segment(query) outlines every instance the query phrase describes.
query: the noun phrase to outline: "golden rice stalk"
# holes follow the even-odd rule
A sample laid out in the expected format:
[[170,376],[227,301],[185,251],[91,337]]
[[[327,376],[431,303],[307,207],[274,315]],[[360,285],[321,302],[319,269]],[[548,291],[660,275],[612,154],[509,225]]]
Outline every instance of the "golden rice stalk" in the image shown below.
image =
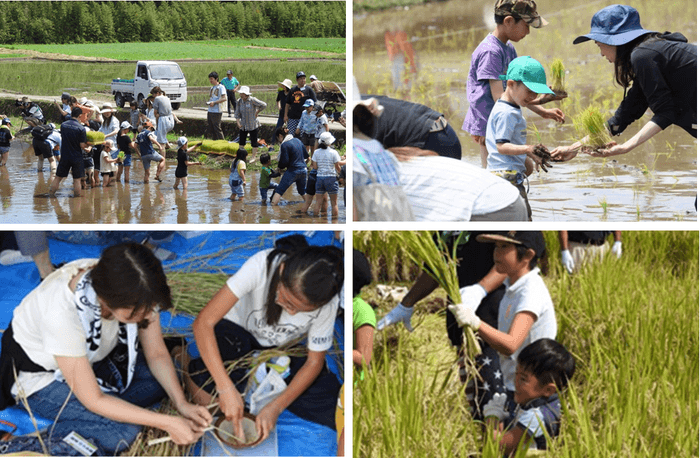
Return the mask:
[[[459,282],[456,269],[458,262],[456,255],[457,244],[455,242],[451,254],[445,241],[437,231],[402,231],[394,233],[399,237],[409,256],[418,264],[423,266],[423,270],[431,276],[445,291],[454,304],[462,303],[460,293]],[[465,339],[465,355],[470,362],[481,353],[480,345],[473,330],[465,325],[464,329]]]

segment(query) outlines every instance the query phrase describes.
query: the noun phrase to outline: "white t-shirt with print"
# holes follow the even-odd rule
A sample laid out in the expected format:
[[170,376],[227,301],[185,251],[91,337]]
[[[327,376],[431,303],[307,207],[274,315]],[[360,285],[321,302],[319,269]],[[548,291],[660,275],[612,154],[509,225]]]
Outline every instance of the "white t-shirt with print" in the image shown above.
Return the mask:
[[[308,334],[308,350],[320,352],[328,350],[332,346],[334,323],[338,306],[338,296],[334,297],[331,301],[311,312],[299,312],[294,315],[289,314],[283,310],[277,325],[267,325],[265,318],[265,304],[272,275],[267,273],[267,255],[273,250],[269,249],[258,252],[247,260],[244,264],[226,283],[238,300],[225,316],[225,318],[243,327],[255,337],[261,346],[280,346],[300,337]],[[273,262],[273,272],[277,267],[279,262]]]
[[[87,355],[86,335],[78,314],[74,300],[74,293],[69,286],[70,281],[79,273],[80,269],[89,269],[97,263],[99,259],[80,259],[67,264],[47,277],[41,284],[25,297],[14,311],[12,322],[12,328],[15,341],[22,347],[32,361],[50,371],[59,370],[54,356],[82,357]],[[109,320],[103,319],[101,341],[98,351],[88,360],[92,363],[104,359],[118,343],[119,322],[115,319]],[[54,372],[20,372],[18,379],[27,397],[42,389],[54,381]],[[12,389],[12,395],[17,396],[17,382]]]
[[539,268],[535,268],[520,278],[511,286],[507,277],[505,281],[506,290],[499,306],[498,328],[500,332],[508,333],[517,313],[530,312],[535,315],[536,319],[522,345],[510,356],[499,354],[505,389],[515,391],[515,375],[518,356],[521,350],[534,341],[544,338],[556,339],[557,326],[554,308],[548,289],[539,274]]

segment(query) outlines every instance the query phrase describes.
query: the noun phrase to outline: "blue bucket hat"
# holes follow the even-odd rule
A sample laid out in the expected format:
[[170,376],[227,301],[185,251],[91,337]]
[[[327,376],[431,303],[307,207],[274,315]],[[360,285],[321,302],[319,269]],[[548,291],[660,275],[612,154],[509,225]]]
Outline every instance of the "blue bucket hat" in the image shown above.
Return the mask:
[[655,32],[649,30],[643,29],[640,23],[639,13],[632,7],[625,5],[611,5],[598,11],[593,17],[591,21],[591,30],[589,34],[580,36],[575,39],[573,43],[574,45],[590,40],[597,41],[608,45],[617,46],[626,44],[642,35]]

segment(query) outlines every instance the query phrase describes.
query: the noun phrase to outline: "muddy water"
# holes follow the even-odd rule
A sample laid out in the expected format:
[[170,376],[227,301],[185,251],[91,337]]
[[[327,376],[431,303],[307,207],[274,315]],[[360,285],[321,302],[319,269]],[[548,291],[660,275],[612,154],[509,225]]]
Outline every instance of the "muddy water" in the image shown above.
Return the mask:
[[133,161],[130,184],[119,183],[107,188],[98,187],[84,191],[80,198],[73,197],[71,176],[63,180],[55,198],[48,198],[48,191],[51,179],[47,162],[44,160],[44,171],[38,174],[33,148],[25,141],[14,140],[7,167],[0,167],[0,223],[117,223],[121,224],[136,223],[152,224],[157,223],[205,224],[232,223],[345,223],[345,208],[341,190],[339,200],[339,218],[327,216],[315,217],[298,213],[303,201],[294,188],[287,189],[280,206],[262,205],[258,185],[259,173],[252,173],[246,186],[246,200],[242,202],[233,202],[229,200],[228,170],[207,170],[197,166],[189,166],[188,189],[173,189],[176,161],[169,159],[162,184],[153,180],[153,169],[150,183],[143,184],[143,168],[140,161]]
[[[681,129],[671,126],[648,142],[625,155],[604,159],[581,155],[569,162],[555,164],[548,173],[541,172],[530,177],[528,194],[535,221],[697,221],[694,205],[697,191],[697,142]],[[484,3],[467,0],[451,0],[387,11],[357,14],[354,18],[354,72],[362,93],[392,93],[390,66],[384,44],[384,31],[403,30],[412,38],[419,70],[412,93],[400,97],[431,106],[444,113],[461,140],[464,161],[480,166],[479,150],[461,126],[468,107],[465,90],[472,49],[493,27],[484,23],[493,13],[484,10]],[[531,55],[546,63],[554,57],[563,58],[567,71],[567,89],[576,97],[567,105],[560,105],[568,119],[563,126],[523,110],[529,126],[528,143],[537,135],[548,148],[571,144],[577,137],[571,118],[593,101],[603,105],[606,117],[612,114],[622,98],[622,89],[612,84],[613,66],[602,58],[594,45],[574,47],[570,44],[577,30],[589,31],[590,17],[603,3],[592,4],[584,9],[567,4],[564,11],[561,2],[537,1],[549,15],[550,23],[545,30],[552,38],[543,43],[536,35],[545,32],[530,30],[534,37],[527,37],[515,45],[519,55]],[[644,25],[655,30],[677,30],[689,37],[696,37],[696,24],[683,22],[663,24],[647,23],[660,18],[646,19]],[[616,140],[621,143],[633,136],[651,117],[649,110],[642,119],[632,125]],[[652,1],[642,0],[636,7],[642,11]],[[427,40],[428,35],[442,37],[437,40]]]

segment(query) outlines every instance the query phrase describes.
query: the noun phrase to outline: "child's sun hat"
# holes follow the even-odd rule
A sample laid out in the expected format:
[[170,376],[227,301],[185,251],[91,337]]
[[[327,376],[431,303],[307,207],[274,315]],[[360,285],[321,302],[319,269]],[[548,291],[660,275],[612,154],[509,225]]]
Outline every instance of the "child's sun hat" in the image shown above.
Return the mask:
[[541,94],[555,94],[546,84],[546,74],[542,65],[536,60],[528,56],[521,56],[511,61],[508,67],[507,74],[498,76],[502,80],[510,80],[522,82],[527,88],[536,93]]
[[319,137],[319,144],[323,144],[329,146],[334,143],[336,139],[335,138],[330,132],[323,132]]
[[590,40],[613,46],[623,45],[633,40],[642,35],[655,32],[642,28],[639,15],[635,8],[625,5],[609,5],[595,13],[591,20],[591,30],[589,34],[583,35],[576,38],[572,44],[578,44]]
[[312,99],[308,99],[304,102],[303,107],[305,108],[314,106],[314,101]]
[[532,0],[497,0],[494,11],[495,15],[502,16],[507,16],[509,15],[523,20],[530,26],[534,28],[539,28],[547,25],[549,23],[538,14],[536,2]]
[[177,143],[178,147],[182,147],[184,145],[188,143],[188,139],[184,136],[182,136],[178,138]]
[[123,121],[120,125],[120,128],[121,130],[126,129],[130,129],[132,128],[131,124],[127,121]]

